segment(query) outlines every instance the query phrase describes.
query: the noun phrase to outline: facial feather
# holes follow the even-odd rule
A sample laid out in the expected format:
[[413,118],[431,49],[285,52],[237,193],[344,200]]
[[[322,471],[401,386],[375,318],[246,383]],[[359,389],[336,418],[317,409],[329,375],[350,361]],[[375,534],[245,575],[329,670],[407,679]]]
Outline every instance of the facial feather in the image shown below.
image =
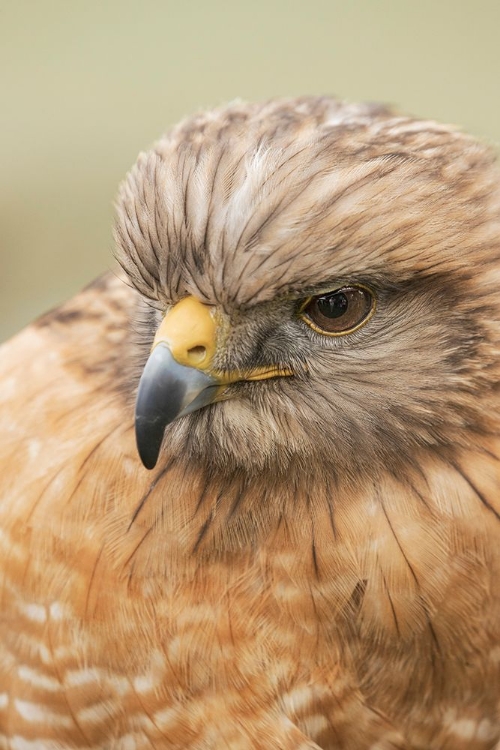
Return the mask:
[[[326,99],[285,100],[262,105],[237,104],[186,120],[164,137],[149,154],[143,154],[120,190],[117,221],[118,259],[140,292],[161,310],[189,294],[219,307],[230,322],[231,333],[217,364],[226,369],[243,364],[264,365],[272,359],[297,371],[295,379],[261,383],[239,383],[230,388],[236,399],[211,406],[168,429],[168,441],[178,451],[194,433],[197,457],[220,463],[218,468],[283,471],[294,461],[329,467],[344,476],[358,476],[413,461],[416,450],[448,450],[493,429],[482,395],[498,350],[498,332],[487,323],[498,315],[490,280],[500,250],[498,177],[491,152],[453,128]],[[308,329],[295,313],[300,300],[318,291],[361,282],[372,288],[378,299],[376,315],[363,329],[340,339],[329,339]]]

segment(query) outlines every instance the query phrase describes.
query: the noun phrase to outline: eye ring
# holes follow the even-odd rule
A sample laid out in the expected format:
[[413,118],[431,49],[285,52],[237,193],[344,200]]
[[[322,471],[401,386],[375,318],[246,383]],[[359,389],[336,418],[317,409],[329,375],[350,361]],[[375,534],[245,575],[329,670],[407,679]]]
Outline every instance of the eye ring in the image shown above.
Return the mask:
[[348,284],[326,293],[306,298],[300,306],[298,313],[299,318],[318,333],[332,337],[339,337],[355,332],[367,323],[375,313],[377,301],[373,290],[361,284]]

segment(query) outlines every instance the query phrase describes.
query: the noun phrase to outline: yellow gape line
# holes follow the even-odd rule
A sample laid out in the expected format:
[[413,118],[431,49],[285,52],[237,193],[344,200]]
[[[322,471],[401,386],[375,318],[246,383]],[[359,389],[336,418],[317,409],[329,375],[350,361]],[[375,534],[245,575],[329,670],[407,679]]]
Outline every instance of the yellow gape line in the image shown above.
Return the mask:
[[275,377],[290,376],[294,374],[291,370],[273,365],[229,372],[218,372],[211,368],[216,351],[217,340],[226,336],[218,336],[219,325],[223,325],[216,314],[216,308],[202,303],[192,295],[183,299],[173,306],[165,316],[158,329],[153,342],[153,351],[159,343],[167,346],[176,362],[181,365],[204,371],[216,378],[220,386],[244,380],[251,381],[263,380]]

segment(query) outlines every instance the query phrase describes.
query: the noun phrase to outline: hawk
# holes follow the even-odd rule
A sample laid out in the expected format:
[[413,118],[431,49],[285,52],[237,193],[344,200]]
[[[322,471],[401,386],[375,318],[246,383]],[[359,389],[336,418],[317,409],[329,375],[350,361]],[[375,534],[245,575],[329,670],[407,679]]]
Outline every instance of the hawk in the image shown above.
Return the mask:
[[73,300],[35,322],[2,348],[0,384],[0,748],[7,750],[142,749],[235,750],[488,750],[500,740],[500,655],[500,178],[491,151],[452,127],[398,115],[382,107],[311,97],[247,104],[238,102],[184,120],[138,160],[119,190],[115,235],[120,272],[98,279]]

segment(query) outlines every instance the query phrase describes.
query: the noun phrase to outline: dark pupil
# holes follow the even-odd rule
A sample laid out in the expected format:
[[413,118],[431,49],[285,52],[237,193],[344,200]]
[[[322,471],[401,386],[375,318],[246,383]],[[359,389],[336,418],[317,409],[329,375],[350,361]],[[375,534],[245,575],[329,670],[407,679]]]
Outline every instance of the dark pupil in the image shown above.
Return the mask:
[[317,308],[321,314],[328,318],[337,318],[342,316],[347,311],[348,305],[348,300],[345,294],[341,292],[337,292],[337,293],[320,297],[317,299]]

